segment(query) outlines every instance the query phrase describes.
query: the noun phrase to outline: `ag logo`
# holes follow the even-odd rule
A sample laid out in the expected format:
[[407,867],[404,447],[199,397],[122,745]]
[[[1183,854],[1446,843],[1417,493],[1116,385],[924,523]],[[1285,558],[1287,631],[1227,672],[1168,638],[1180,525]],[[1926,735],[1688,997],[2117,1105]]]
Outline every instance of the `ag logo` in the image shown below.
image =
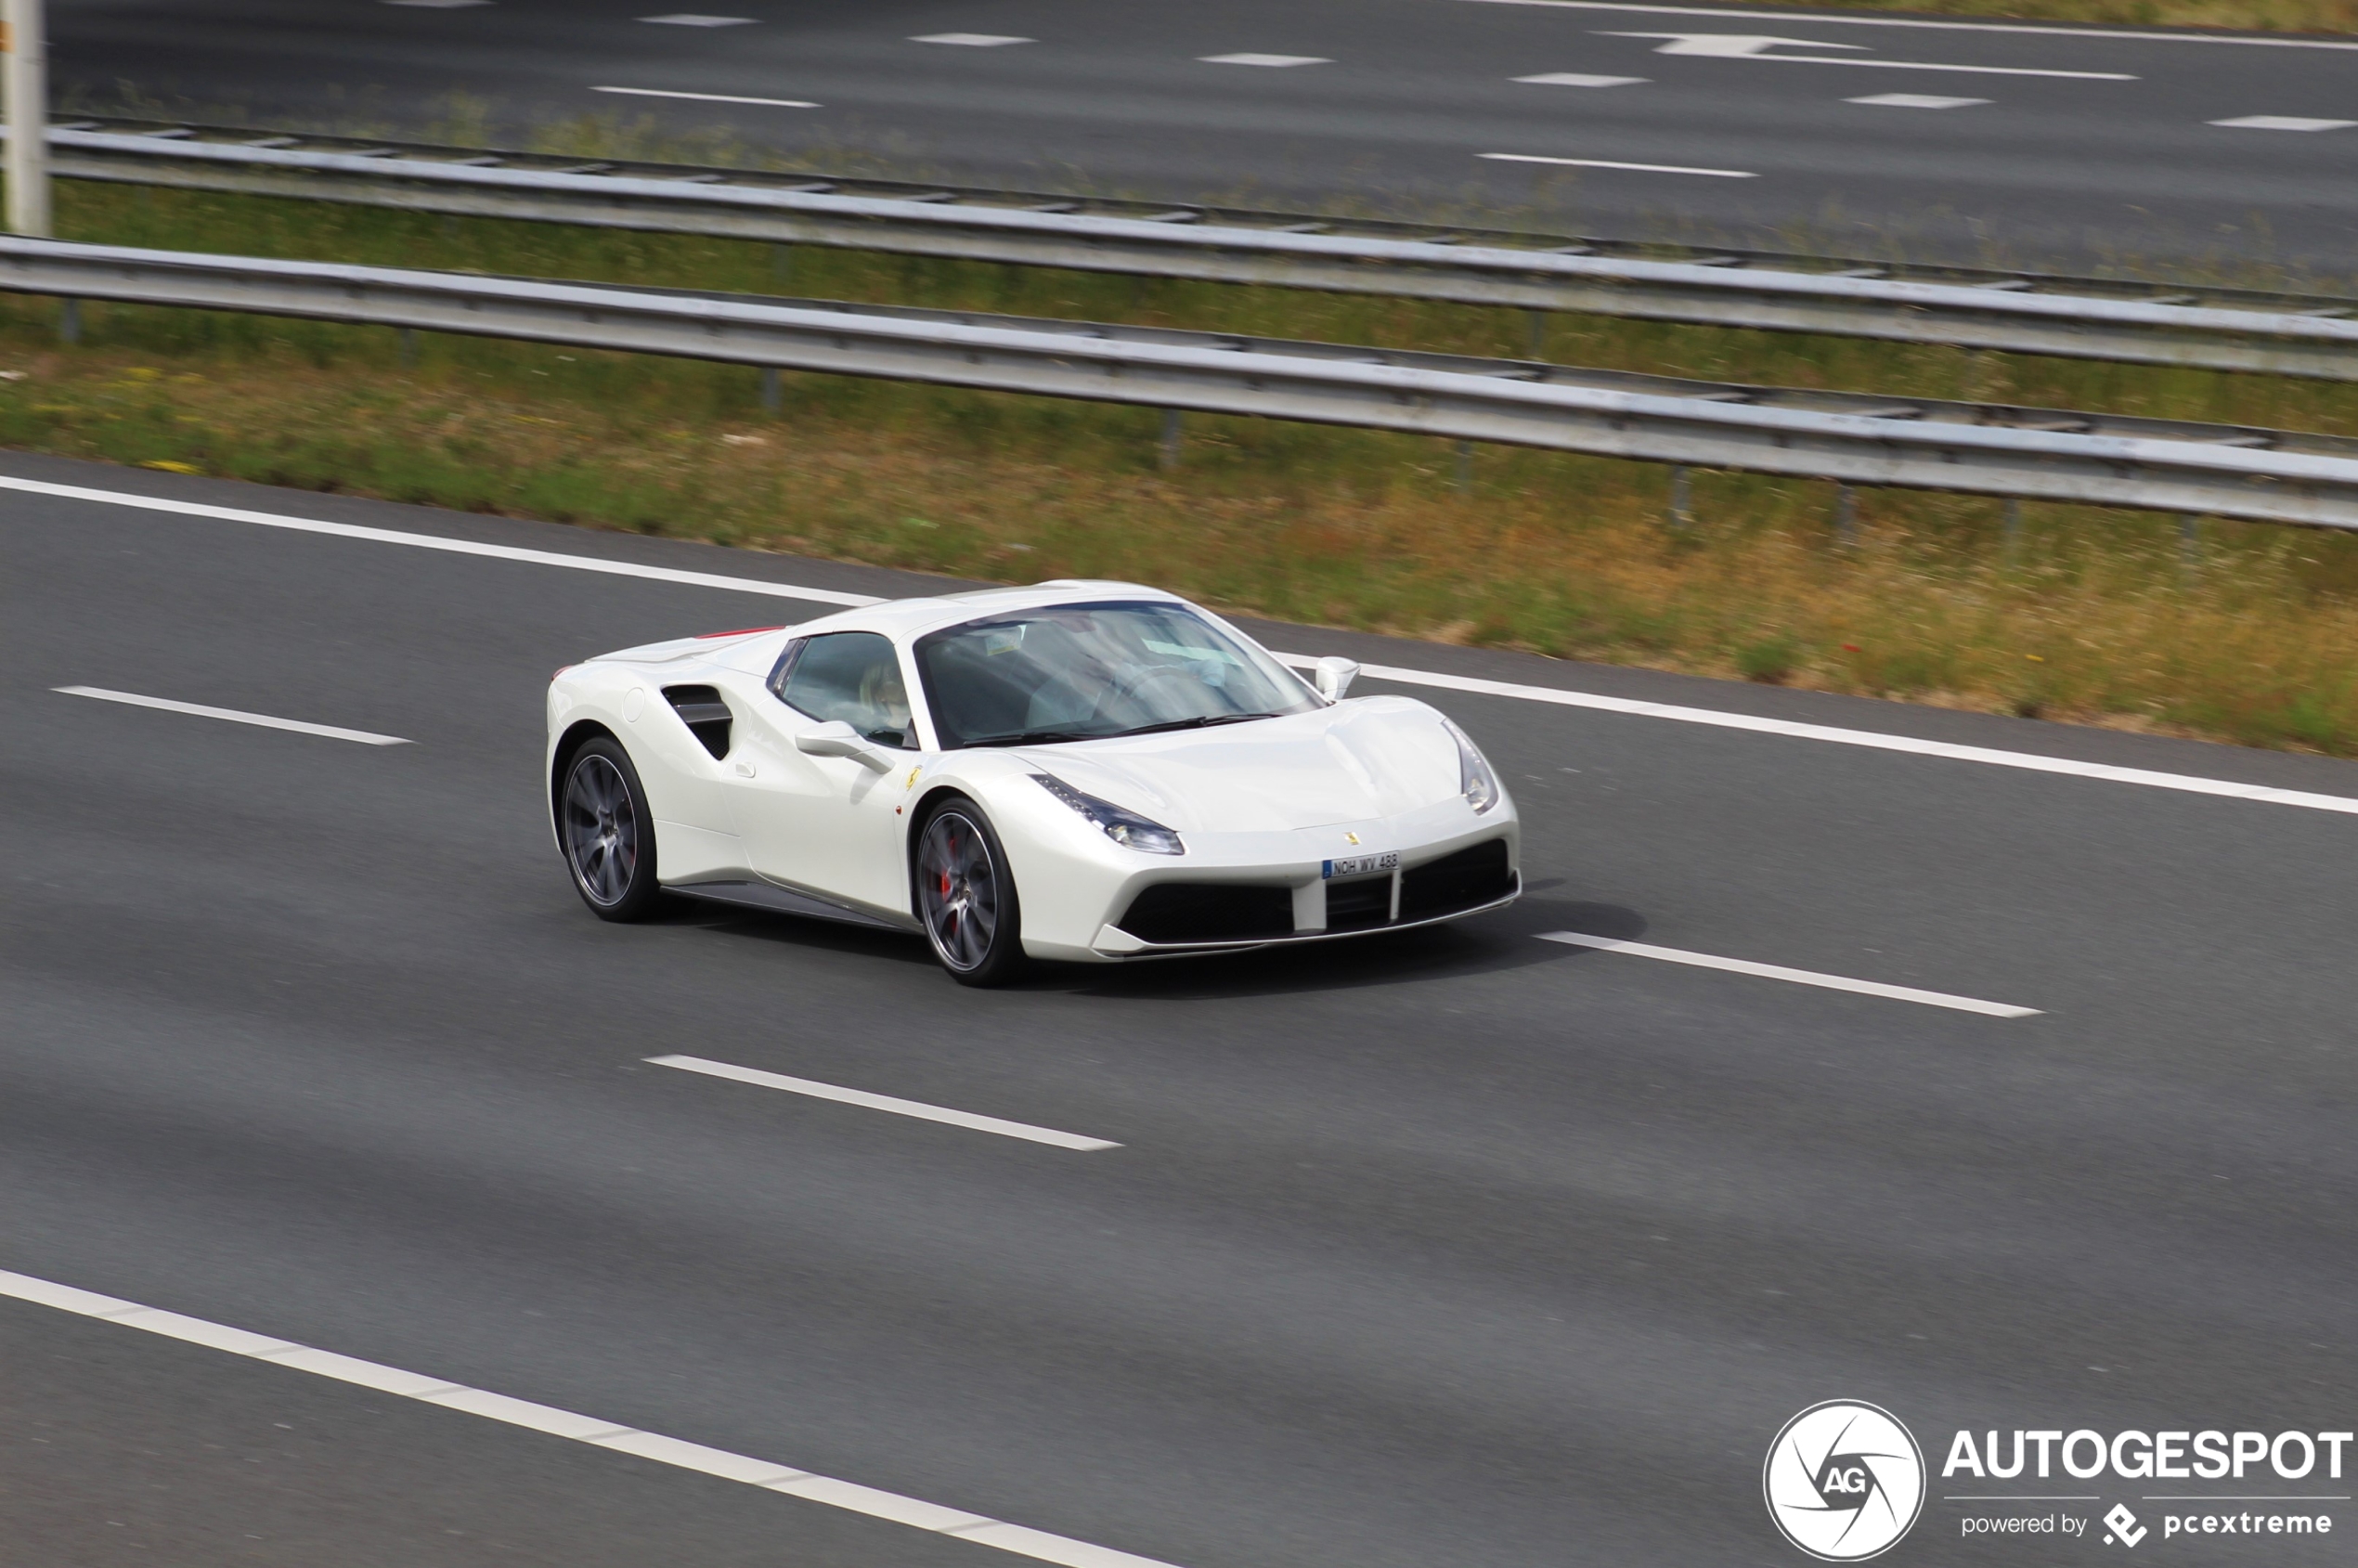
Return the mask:
[[1853,1401],[1829,1401],[1807,1409],[1788,1421],[1771,1445],[1764,1469],[1764,1491],[1771,1517],[1787,1539],[1807,1555],[1828,1562],[1853,1562],[1874,1557],[1898,1542],[1915,1523],[1924,1502],[1925,1469],[1921,1451],[1905,1426],[1880,1407]]

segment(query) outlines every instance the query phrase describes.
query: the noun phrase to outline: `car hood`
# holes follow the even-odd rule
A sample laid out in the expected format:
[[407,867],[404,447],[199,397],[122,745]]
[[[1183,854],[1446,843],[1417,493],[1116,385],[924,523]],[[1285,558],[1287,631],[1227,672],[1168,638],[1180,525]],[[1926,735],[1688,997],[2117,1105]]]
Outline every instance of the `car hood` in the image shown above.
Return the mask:
[[1363,822],[1429,806],[1460,792],[1457,747],[1437,711],[1412,698],[1384,696],[1352,700],[1306,713],[1214,728],[1020,749],[1025,759],[1073,786],[1185,832],[1270,832]]

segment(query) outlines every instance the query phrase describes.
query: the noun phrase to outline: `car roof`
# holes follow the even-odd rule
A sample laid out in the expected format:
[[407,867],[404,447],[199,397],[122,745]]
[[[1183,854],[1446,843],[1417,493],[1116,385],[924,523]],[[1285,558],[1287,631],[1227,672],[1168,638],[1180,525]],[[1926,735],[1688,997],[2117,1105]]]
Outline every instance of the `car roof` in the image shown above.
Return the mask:
[[993,588],[952,594],[893,601],[842,612],[793,627],[792,635],[797,637],[838,630],[873,630],[905,642],[939,628],[987,616],[1065,604],[1098,603],[1112,599],[1186,603],[1179,595],[1136,583],[1093,579],[1056,579],[1025,587]]

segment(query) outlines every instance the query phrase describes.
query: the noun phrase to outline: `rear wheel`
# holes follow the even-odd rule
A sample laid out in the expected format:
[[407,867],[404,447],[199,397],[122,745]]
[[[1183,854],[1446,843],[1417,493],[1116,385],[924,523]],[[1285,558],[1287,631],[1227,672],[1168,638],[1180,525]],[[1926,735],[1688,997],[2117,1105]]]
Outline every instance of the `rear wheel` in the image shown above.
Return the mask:
[[915,868],[917,909],[937,958],[955,980],[982,988],[1006,983],[1026,966],[1020,938],[1020,913],[1016,888],[1001,846],[983,811],[967,798],[952,797],[933,813],[921,835]]
[[570,759],[561,791],[558,818],[560,841],[577,891],[599,917],[614,922],[644,919],[659,897],[653,817],[634,767],[621,745],[602,735],[585,744]]

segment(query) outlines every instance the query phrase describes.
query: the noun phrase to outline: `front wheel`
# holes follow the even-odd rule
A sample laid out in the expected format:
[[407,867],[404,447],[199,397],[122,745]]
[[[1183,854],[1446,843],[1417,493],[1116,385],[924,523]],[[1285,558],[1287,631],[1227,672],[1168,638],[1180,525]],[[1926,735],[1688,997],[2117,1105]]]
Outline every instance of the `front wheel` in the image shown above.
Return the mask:
[[621,745],[602,735],[583,745],[569,762],[561,791],[558,819],[561,842],[577,891],[596,914],[611,922],[644,919],[658,899],[654,821],[636,771]]
[[955,981],[985,988],[1006,983],[1025,967],[1017,890],[1003,849],[982,810],[970,800],[956,797],[941,806],[928,820],[920,839],[915,870],[917,909],[936,956]]

